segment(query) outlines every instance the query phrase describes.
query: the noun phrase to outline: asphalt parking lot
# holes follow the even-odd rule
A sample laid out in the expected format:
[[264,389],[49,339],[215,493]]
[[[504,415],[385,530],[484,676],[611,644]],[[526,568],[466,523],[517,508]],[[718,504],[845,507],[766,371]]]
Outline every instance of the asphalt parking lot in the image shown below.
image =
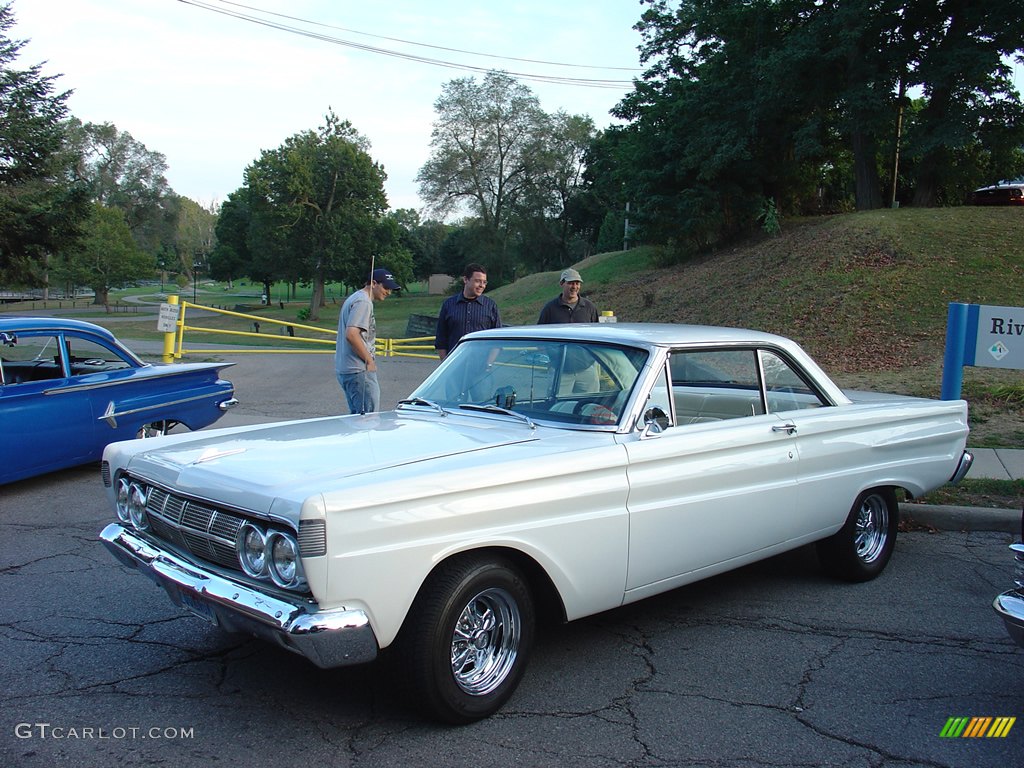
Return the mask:
[[[524,681],[505,709],[488,720],[461,728],[439,727],[412,712],[380,665],[323,672],[290,653],[244,637],[228,636],[175,607],[150,581],[119,566],[98,542],[98,533],[113,517],[95,467],[83,467],[0,487],[0,695],[3,699],[0,762],[6,766],[129,766],[326,764],[340,766],[793,766],[1006,766],[1018,764],[1024,743],[1024,720],[1000,738],[940,738],[950,717],[1017,717],[1024,708],[1024,651],[1013,646],[991,608],[992,598],[1011,584],[1010,534],[1002,531],[901,533],[891,565],[877,581],[858,585],[838,584],[819,573],[814,550],[807,548],[573,624],[544,627]],[[328,355],[246,355],[227,371],[242,404],[219,423],[225,425],[342,413],[346,409]],[[383,405],[388,408],[433,370],[433,360],[382,361]]]

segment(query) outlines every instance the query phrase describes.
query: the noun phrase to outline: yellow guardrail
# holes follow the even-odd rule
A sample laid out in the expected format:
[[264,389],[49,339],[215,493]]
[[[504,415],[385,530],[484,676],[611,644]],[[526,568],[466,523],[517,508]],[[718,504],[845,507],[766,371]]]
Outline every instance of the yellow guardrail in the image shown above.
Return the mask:
[[[179,296],[171,294],[166,304],[177,309],[172,331],[158,325],[164,331],[163,350],[163,362],[172,362],[186,355],[205,354],[245,354],[249,353],[298,354],[334,354],[337,341],[337,331],[298,323],[273,323],[288,329],[288,336],[273,336],[263,333],[187,325],[186,314],[189,307],[208,312],[250,320],[257,324],[269,322],[266,317],[217,308],[180,300]],[[214,349],[188,348],[184,346],[186,332],[224,335],[259,339],[265,342],[269,337],[279,341],[320,348],[299,348],[262,345],[250,348],[220,348]],[[375,353],[380,357],[403,356],[436,359],[437,355],[433,346],[434,336],[399,339],[376,339]],[[294,335],[296,329],[308,330],[329,338],[317,338]],[[161,324],[166,319],[161,315]]]

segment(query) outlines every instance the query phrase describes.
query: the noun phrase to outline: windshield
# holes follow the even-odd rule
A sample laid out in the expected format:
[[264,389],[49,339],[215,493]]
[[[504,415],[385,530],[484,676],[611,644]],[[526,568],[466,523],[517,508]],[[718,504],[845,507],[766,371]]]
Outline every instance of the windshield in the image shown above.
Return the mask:
[[486,339],[463,341],[440,368],[410,396],[453,410],[466,406],[491,406],[512,411],[535,420],[553,421],[575,425],[617,425],[648,354],[645,350],[605,344],[556,341]]

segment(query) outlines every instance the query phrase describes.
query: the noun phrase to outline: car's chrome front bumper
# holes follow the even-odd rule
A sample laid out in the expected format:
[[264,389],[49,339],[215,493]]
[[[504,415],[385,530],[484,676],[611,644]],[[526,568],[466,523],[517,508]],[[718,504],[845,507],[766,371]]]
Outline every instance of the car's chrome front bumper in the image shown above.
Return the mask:
[[297,598],[293,601],[262,592],[246,584],[229,579],[201,568],[172,553],[158,549],[122,525],[110,524],[100,533],[104,545],[122,562],[142,572],[164,589],[175,603],[213,622],[226,631],[251,634],[304,656],[319,667],[328,668],[370,662],[378,655],[378,645],[366,614],[360,610],[317,611],[315,605]]
[[1001,594],[993,601],[993,607],[1002,619],[1010,636],[1019,646],[1024,647],[1024,590],[1016,589]]

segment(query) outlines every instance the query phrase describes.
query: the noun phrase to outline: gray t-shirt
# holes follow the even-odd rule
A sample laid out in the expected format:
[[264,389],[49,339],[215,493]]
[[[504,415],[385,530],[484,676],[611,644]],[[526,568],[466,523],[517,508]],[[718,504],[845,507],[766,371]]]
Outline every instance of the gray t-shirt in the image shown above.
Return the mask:
[[357,327],[369,353],[374,356],[376,332],[373,303],[366,290],[360,289],[347,298],[343,305],[339,318],[338,333],[335,360],[335,369],[338,374],[360,373],[366,370],[366,364],[353,350],[346,337],[346,328]]

